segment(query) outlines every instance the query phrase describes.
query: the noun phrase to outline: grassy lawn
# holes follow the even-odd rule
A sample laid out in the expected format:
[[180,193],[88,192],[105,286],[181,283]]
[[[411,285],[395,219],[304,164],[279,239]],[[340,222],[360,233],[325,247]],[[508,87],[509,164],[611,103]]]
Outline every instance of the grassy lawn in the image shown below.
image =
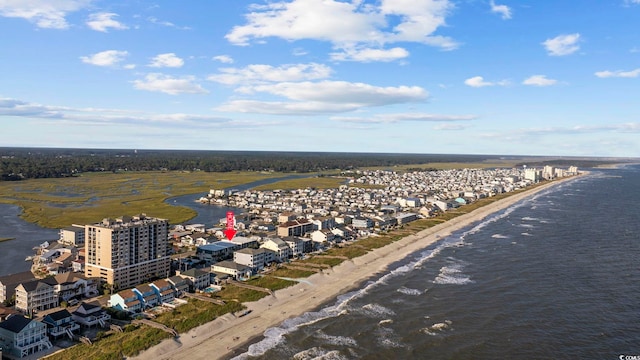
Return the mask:
[[199,172],[127,172],[123,173],[87,173],[77,177],[56,179],[38,179],[10,182],[0,182],[0,203],[18,204],[23,210],[22,219],[49,228],[61,228],[76,223],[82,224],[98,222],[106,217],[115,217],[145,213],[151,216],[168,219],[172,223],[181,223],[195,216],[195,211],[187,208],[173,206],[163,201],[168,198],[174,196],[199,193],[203,195],[213,188],[218,189],[231,187],[267,178],[283,176],[287,174],[250,172],[210,173]]
[[331,267],[335,266],[339,264],[344,261],[343,259],[335,258],[324,258],[320,256],[316,256],[318,257],[313,257],[296,262],[297,263],[302,265],[303,266],[307,263],[328,265]]

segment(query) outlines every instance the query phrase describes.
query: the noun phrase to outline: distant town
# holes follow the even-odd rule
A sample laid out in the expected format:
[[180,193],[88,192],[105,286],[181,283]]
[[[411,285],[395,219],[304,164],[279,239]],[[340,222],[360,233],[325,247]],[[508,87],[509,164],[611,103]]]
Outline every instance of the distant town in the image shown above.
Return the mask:
[[[468,169],[398,172],[382,170],[356,170],[343,172],[345,183],[335,189],[253,190],[214,189],[193,200],[211,205],[244,210],[233,215],[234,236],[228,236],[229,218],[216,219],[210,224],[172,224],[151,214],[126,215],[113,219],[107,218],[92,224],[74,224],[59,230],[59,241],[41,243],[26,260],[32,262],[31,271],[0,277],[0,355],[10,359],[50,353],[56,344],[60,349],[79,342],[92,343],[99,331],[120,331],[133,319],[150,323],[158,312],[167,311],[186,304],[189,297],[220,304],[212,295],[231,283],[237,284],[281,266],[295,267],[296,260],[366,238],[379,236],[417,220],[434,217],[482,199],[519,190],[540,182],[580,174],[577,167],[562,168],[546,166],[503,169]],[[158,327],[176,336],[175,330],[156,323]]]

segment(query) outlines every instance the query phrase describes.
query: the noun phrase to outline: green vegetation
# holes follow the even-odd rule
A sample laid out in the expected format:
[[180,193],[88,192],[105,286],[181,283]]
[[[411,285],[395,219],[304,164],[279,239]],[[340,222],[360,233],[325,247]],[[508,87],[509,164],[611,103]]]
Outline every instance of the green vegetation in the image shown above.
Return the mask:
[[276,277],[293,278],[293,279],[300,278],[305,278],[311,276],[317,272],[297,269],[293,269],[281,267],[269,273],[270,276]]
[[115,217],[145,213],[151,216],[168,219],[172,223],[181,223],[197,215],[193,210],[183,207],[177,207],[164,202],[167,198],[180,195],[200,193],[205,194],[212,188],[218,189],[231,187],[267,178],[282,176],[284,174],[251,172],[217,173],[193,172],[126,172],[124,173],[88,173],[77,177],[53,179],[37,179],[20,181],[0,182],[0,203],[18,204],[23,210],[21,217],[25,220],[48,228],[61,228],[76,223],[82,224],[98,222],[106,217]]
[[171,337],[171,335],[161,330],[142,325],[133,331],[129,331],[121,333],[104,333],[100,340],[92,345],[81,343],[65,350],[46,357],[44,359],[51,360],[82,359],[105,360],[120,360],[124,357],[131,357],[136,355],[148,348],[160,343],[164,339]]
[[229,284],[226,284],[222,290],[215,292],[211,297],[228,302],[236,302],[240,303],[257,301],[258,300],[269,295],[265,292],[240,287]]
[[236,312],[244,309],[243,305],[237,302],[229,302],[224,305],[219,305],[195,299],[189,299],[187,304],[179,306],[171,311],[159,315],[153,320],[175,330],[179,333],[184,333],[190,330],[213,320],[218,317],[228,313]]
[[290,280],[280,279],[270,276],[258,276],[260,277],[255,277],[246,282],[247,284],[264,288],[267,288],[274,291],[288,287],[297,283]]

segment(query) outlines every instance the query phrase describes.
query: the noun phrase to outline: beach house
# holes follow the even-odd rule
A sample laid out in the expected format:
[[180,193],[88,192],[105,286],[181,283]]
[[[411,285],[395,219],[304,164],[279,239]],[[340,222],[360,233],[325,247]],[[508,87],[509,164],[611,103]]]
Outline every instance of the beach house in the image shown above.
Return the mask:
[[47,335],[47,328],[44,323],[24,317],[20,315],[13,315],[6,320],[0,323],[0,346],[4,356],[8,355],[12,357],[19,358],[25,357],[44,350],[51,349],[52,345]]

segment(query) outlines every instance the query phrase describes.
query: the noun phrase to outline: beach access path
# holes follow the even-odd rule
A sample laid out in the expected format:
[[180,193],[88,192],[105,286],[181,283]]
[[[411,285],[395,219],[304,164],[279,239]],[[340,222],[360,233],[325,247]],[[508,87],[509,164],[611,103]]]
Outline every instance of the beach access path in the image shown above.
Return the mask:
[[278,291],[258,301],[245,304],[251,312],[241,317],[227,314],[181,335],[176,339],[168,339],[132,358],[140,360],[183,359],[195,360],[200,359],[228,359],[245,351],[249,342],[254,342],[261,337],[265,330],[278,325],[286,319],[299,316],[306,312],[315,310],[321,306],[335,300],[337,296],[357,288],[365,281],[387,270],[389,265],[427,247],[455,231],[482,220],[493,213],[501,210],[550,187],[575,178],[571,177],[551,182],[510,196],[412,235],[353,259],[345,261],[334,267],[313,275],[293,286]]

